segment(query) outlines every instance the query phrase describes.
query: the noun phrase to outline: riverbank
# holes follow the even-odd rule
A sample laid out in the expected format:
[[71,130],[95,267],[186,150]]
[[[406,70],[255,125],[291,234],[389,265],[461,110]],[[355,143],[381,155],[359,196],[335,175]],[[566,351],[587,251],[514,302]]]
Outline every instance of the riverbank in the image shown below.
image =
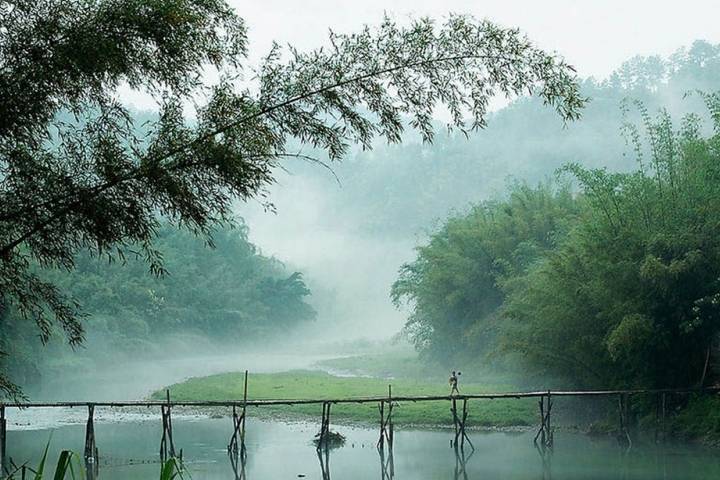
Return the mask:
[[[324,359],[314,363],[315,370],[302,369],[277,373],[250,373],[248,399],[332,399],[371,396],[386,396],[390,385],[395,396],[448,395],[448,389],[445,370],[424,365],[413,352],[396,351],[382,353]],[[692,396],[675,399],[668,411],[667,432],[671,437],[716,446],[720,445],[720,397]],[[538,423],[537,403],[532,399],[512,399],[471,401],[467,428],[484,429],[521,430],[533,427]],[[585,399],[579,402],[572,399],[556,399],[555,427],[611,436],[618,432],[614,405],[597,400]],[[242,398],[243,373],[237,372],[194,378],[169,386],[174,400],[230,400]],[[435,402],[402,402],[394,409],[394,423],[400,427],[421,427],[440,428],[452,425],[452,418],[447,400]],[[472,370],[462,375],[461,392],[469,394],[518,391],[518,387],[511,380]],[[332,407],[333,422],[351,425],[375,425],[378,420],[377,406],[372,404],[339,404]],[[316,419],[321,413],[320,405],[297,405],[293,406],[264,406],[253,410],[252,416],[287,421]],[[641,401],[634,413],[639,431],[653,434],[657,427],[650,408]],[[151,398],[164,399],[163,390],[154,393]],[[214,412],[222,416],[228,412]]]
[[[249,375],[248,399],[330,399],[386,395],[391,384],[394,396],[439,395],[448,395],[448,387],[442,382],[435,382],[413,379],[335,376],[322,371],[298,370],[279,373]],[[532,399],[498,399],[494,400],[473,402],[468,421],[468,426],[481,427],[524,427],[536,424],[536,405]],[[243,398],[243,373],[238,372],[195,378],[170,386],[173,399],[177,401],[208,400],[225,400]],[[394,409],[394,423],[399,426],[426,426],[435,427],[452,425],[452,418],[447,401],[432,402],[402,402]],[[333,421],[353,423],[377,423],[377,404],[339,404],[332,407]],[[285,418],[318,416],[321,406],[315,405],[273,406],[260,407],[254,415],[259,414]],[[476,394],[510,390],[510,386],[468,383],[460,385],[463,393]],[[164,391],[158,391],[151,396],[155,399],[163,399]]]

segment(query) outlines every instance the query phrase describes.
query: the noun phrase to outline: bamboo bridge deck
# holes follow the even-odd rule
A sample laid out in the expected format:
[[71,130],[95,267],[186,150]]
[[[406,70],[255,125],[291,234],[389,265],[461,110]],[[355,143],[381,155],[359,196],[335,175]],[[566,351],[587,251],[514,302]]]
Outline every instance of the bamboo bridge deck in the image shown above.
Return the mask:
[[707,388],[667,389],[594,390],[549,390],[518,392],[504,392],[473,394],[406,396],[374,396],[330,398],[296,399],[268,399],[205,401],[161,400],[93,401],[45,402],[0,402],[0,408],[71,408],[92,406],[109,408],[138,407],[159,407],[163,406],[180,407],[229,407],[285,405],[332,404],[356,404],[386,402],[390,400],[395,402],[456,401],[466,400],[538,398],[550,396],[555,397],[610,396],[648,394],[648,395],[706,393],[720,393],[720,387],[709,387]]

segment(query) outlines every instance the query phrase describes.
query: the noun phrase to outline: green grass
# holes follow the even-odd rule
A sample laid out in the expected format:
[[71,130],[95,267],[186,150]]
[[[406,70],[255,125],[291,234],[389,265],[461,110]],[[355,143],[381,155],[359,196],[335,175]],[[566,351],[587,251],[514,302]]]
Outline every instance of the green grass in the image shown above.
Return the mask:
[[[340,398],[387,395],[388,383],[392,384],[393,396],[448,395],[449,389],[446,382],[411,379],[398,379],[388,380],[377,378],[339,377],[316,371],[291,371],[282,373],[250,375],[248,399],[334,399]],[[536,422],[535,403],[530,399],[499,399],[495,400],[471,400],[469,406],[468,426],[501,427],[532,425]],[[243,373],[228,373],[199,378],[193,378],[170,387],[172,399],[177,401],[220,400],[236,400],[242,398]],[[453,424],[448,401],[433,402],[401,402],[394,410],[394,421],[396,425],[416,425],[437,426]],[[379,413],[375,404],[341,404],[332,406],[332,418],[336,421],[377,423]],[[260,406],[258,413],[287,417],[320,416],[322,405]],[[472,384],[461,383],[461,392],[469,394],[512,390],[508,385]],[[164,390],[153,394],[153,399],[164,399]],[[251,415],[257,415],[251,410]]]

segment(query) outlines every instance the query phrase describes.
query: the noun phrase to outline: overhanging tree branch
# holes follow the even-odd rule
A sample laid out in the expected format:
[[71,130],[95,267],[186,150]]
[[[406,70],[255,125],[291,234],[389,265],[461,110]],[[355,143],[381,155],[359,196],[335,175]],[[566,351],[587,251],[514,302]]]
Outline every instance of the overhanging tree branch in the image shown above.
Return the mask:
[[[46,220],[39,223],[33,228],[4,245],[0,246],[0,256],[7,255],[10,250],[14,249],[42,229],[61,219],[82,202],[85,202],[125,182],[142,178],[147,175],[147,170],[142,165],[147,164],[161,163],[197,145],[210,140],[230,130],[260,117],[331,90],[405,69],[445,62],[468,60],[503,60],[507,62],[513,61],[506,56],[472,55],[466,54],[437,58],[394,66],[360,75],[295,96],[284,101],[264,108],[257,112],[243,117],[199,136],[189,142],[179,146],[155,158],[149,159],[145,162],[140,162],[140,166],[134,171],[86,191],[74,194],[81,197],[63,207],[56,213]],[[26,208],[21,214],[40,208],[51,206],[54,202]],[[187,168],[187,165],[180,164],[175,166],[160,167],[173,170]],[[0,216],[0,221],[8,219]],[[64,197],[61,202],[69,197]]]

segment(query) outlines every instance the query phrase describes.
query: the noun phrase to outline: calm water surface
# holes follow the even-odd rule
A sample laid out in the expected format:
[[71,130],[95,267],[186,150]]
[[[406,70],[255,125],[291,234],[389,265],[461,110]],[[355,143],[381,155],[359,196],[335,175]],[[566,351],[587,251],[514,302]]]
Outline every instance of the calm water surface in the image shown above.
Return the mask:
[[[383,469],[380,456],[374,446],[378,435],[374,429],[339,426],[332,429],[347,435],[348,441],[345,447],[332,451],[329,456],[329,478],[342,480],[395,478],[412,480],[449,479],[550,479],[558,480],[607,479],[703,479],[720,478],[720,451],[688,445],[659,446],[638,444],[627,454],[613,440],[593,438],[579,434],[556,432],[554,455],[543,458],[533,446],[531,433],[471,433],[476,449],[474,453],[466,452],[465,464],[450,447],[451,432],[417,430],[396,432],[393,465]],[[248,457],[245,469],[246,479],[323,479],[321,463],[311,442],[318,425],[306,423],[286,423],[250,419],[247,426]],[[100,420],[96,424],[96,435],[101,459],[100,478],[108,480],[157,479],[160,466],[157,461],[161,429],[160,419],[153,415],[130,414],[116,418],[110,412],[100,413]],[[231,432],[231,420],[177,415],[174,420],[176,448],[181,448],[193,479],[235,479],[225,448]],[[60,448],[83,452],[84,425],[77,423],[45,428],[32,425],[44,412],[34,413],[32,418],[11,408],[8,453],[16,462],[28,460],[36,462],[51,435],[52,459]],[[86,413],[77,409],[70,421],[79,421]]]

